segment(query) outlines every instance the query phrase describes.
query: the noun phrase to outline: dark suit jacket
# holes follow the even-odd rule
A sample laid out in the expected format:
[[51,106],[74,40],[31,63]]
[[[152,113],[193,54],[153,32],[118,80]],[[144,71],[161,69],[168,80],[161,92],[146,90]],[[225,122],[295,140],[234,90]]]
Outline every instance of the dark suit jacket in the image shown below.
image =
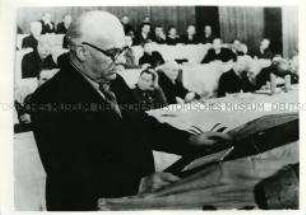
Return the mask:
[[287,75],[290,75],[291,77],[291,84],[297,84],[299,79],[298,76],[290,71],[283,71],[282,73],[278,72],[275,66],[273,65],[270,66],[265,68],[264,67],[256,77],[256,89],[258,90],[263,86],[269,81],[270,81],[270,77],[271,73],[272,73],[279,77],[283,78]]
[[176,80],[174,85],[171,81],[163,72],[160,72],[158,82],[159,80],[159,86],[162,88],[167,100],[167,103],[170,104],[176,104],[176,97],[180,97],[180,98],[184,99],[188,91],[183,85],[181,81]]
[[119,117],[110,107],[101,96],[78,71],[67,62],[54,77],[43,85],[33,94],[31,103],[33,107],[31,115],[32,117],[34,134],[42,162],[47,174],[47,188],[46,193],[48,210],[95,210],[98,197],[119,197],[136,194],[139,186],[140,179],[154,172],[154,165],[152,153],[152,149],[162,150],[180,154],[194,151],[185,143],[189,137],[188,133],[178,130],[166,124],[161,124],[154,118],[144,113],[122,110],[123,119]]
[[201,63],[208,63],[215,60],[219,60],[223,62],[226,62],[233,59],[235,54],[229,49],[227,48],[221,48],[221,52],[218,54],[216,53],[214,49],[209,49],[203,60],[202,59]]
[[235,70],[231,70],[227,72],[223,74],[222,74],[219,80],[218,91],[217,93],[219,98],[225,96],[226,93],[237,93],[241,91],[246,92],[255,91],[255,85],[252,84],[247,77],[245,73],[240,77],[233,71]]
[[189,40],[188,35],[184,35],[181,40],[183,40],[181,41],[185,44],[199,44],[200,43],[199,39],[197,35],[194,35],[192,39],[190,39]]
[[62,22],[58,24],[56,29],[56,33],[59,34],[66,34],[67,30],[67,29],[64,23]]
[[166,39],[166,44],[169,45],[175,45],[179,43],[181,43],[181,39],[179,38],[175,38],[175,39],[168,37]]
[[143,45],[147,42],[152,41],[152,38],[150,32],[149,35],[148,34],[147,38],[144,38],[141,33],[137,33],[139,34],[136,34],[133,40],[133,45]]
[[164,60],[162,56],[159,52],[155,51],[153,51],[151,55],[150,55],[146,53],[144,53],[144,54],[139,60],[139,65],[142,65],[147,63],[151,65],[151,66],[155,68],[156,67],[163,64],[164,62]]
[[43,60],[40,58],[36,50],[25,55],[22,60],[22,78],[26,78],[37,77],[37,76],[41,70],[46,69],[52,69],[57,68],[57,66],[55,62],[53,60],[52,56],[50,55]]
[[52,21],[51,24],[51,25],[50,27],[47,23],[46,25],[41,19],[42,27],[42,32],[40,33],[44,34],[49,33],[54,33],[56,32],[55,25]]
[[141,111],[146,111],[151,109],[155,109],[165,107],[167,104],[166,98],[161,88],[159,88],[152,90],[142,90],[136,85],[137,86],[133,89],[132,90],[134,96],[136,100],[135,108]]
[[38,40],[36,38],[35,39],[33,35],[31,35],[29,36],[24,38],[22,42],[22,48],[33,48],[33,50],[37,49],[38,44]]

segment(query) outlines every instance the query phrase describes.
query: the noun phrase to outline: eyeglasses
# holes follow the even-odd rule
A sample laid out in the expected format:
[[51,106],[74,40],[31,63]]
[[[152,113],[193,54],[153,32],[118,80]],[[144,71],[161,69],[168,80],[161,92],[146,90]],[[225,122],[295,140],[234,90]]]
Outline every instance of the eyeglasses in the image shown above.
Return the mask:
[[126,46],[122,48],[114,48],[106,50],[102,50],[102,49],[94,45],[87,42],[82,42],[82,44],[86,45],[97,50],[97,51],[101,52],[105,55],[109,57],[114,61],[116,61],[116,60],[122,53],[126,51],[128,47]]

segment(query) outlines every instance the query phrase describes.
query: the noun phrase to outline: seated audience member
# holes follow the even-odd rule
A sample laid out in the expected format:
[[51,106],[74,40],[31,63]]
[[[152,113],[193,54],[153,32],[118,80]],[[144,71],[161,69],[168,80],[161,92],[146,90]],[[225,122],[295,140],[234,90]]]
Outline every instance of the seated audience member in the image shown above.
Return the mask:
[[180,70],[178,64],[175,62],[168,62],[161,67],[159,73],[159,78],[158,82],[160,87],[162,88],[167,100],[168,105],[169,104],[184,103],[192,102],[191,101],[196,98],[197,95],[193,92],[188,91],[183,85],[181,81],[178,80],[179,70]]
[[241,42],[237,39],[236,39],[232,42],[231,47],[231,49],[234,54],[239,55],[240,55],[241,46]]
[[134,40],[133,44],[136,45],[142,45],[147,42],[150,41],[152,41],[151,34],[150,35],[151,28],[151,24],[149,23],[143,23],[141,26],[141,28],[140,33],[136,34]]
[[224,62],[227,62],[234,59],[235,57],[235,55],[230,49],[222,47],[222,40],[219,38],[217,38],[213,40],[212,48],[208,50],[207,54],[201,62],[202,63],[208,63],[217,60]]
[[204,34],[201,40],[201,43],[205,44],[210,43],[212,43],[214,39],[214,38],[211,26],[210,25],[206,25],[204,29]]
[[66,34],[67,30],[69,27],[71,23],[72,19],[71,15],[70,14],[66,14],[63,18],[63,21],[58,24],[57,26],[56,33],[59,34]]
[[56,32],[55,25],[51,20],[51,14],[47,13],[46,13],[42,16],[41,20],[42,26],[42,34],[53,33],[55,33]]
[[169,45],[175,45],[181,42],[179,35],[178,36],[177,31],[175,27],[174,26],[170,26],[168,32],[168,34],[166,40],[166,44]]
[[133,27],[131,26],[129,17],[126,15],[125,15],[121,18],[121,22],[124,28],[125,35],[130,35],[131,32],[134,32]]
[[194,25],[189,25],[187,29],[187,35],[184,35],[182,39],[182,42],[185,44],[198,44],[199,42],[199,41],[198,37],[196,33],[196,29]]
[[148,14],[147,16],[145,16],[142,22],[143,23],[151,23],[151,18]]
[[41,23],[36,21],[37,22],[31,22],[30,27],[30,35],[24,38],[22,42],[22,48],[33,48],[31,49],[36,50],[38,44],[38,40],[40,36],[42,31],[42,27]]
[[139,65],[141,66],[145,64],[149,64],[150,66],[154,68],[163,64],[164,64],[164,60],[161,54],[157,51],[153,51],[152,44],[151,42],[148,42],[144,44],[144,54],[139,60]]
[[159,44],[165,44],[166,42],[166,36],[164,32],[163,27],[161,25],[157,25],[155,28],[154,36],[153,41]]
[[265,38],[266,39],[264,39],[260,42],[260,46],[258,50],[255,54],[256,57],[260,59],[264,58],[265,59],[272,59],[273,57],[273,53],[270,48],[270,42],[271,44],[270,40]]
[[41,70],[46,69],[52,69],[57,67],[56,63],[54,61],[50,52],[50,48],[48,42],[44,39],[39,39],[37,49],[25,55],[22,60],[22,78],[25,78],[36,77]]
[[248,59],[246,57],[242,56],[238,56],[238,57],[234,59],[235,63],[232,69],[229,71],[222,74],[219,80],[217,95],[218,97],[222,97],[229,93],[229,94],[236,93],[241,92],[239,91],[248,92],[255,91],[255,85],[253,85],[249,78],[246,70],[247,68]]
[[149,69],[151,68],[143,70],[140,74],[140,76],[138,81],[134,89],[132,89],[133,93],[133,94],[137,102],[137,107],[134,108],[140,108],[141,111],[144,111],[152,109],[161,108],[167,105],[166,97],[165,96],[162,89],[159,87],[158,82],[158,76],[156,72],[152,69]]
[[237,56],[245,56],[245,55],[249,56],[248,53],[249,55],[248,50],[248,46],[246,44],[242,43],[240,45],[240,49],[237,54],[239,55]]
[[126,69],[127,68],[134,68],[139,67],[136,64],[135,59],[135,55],[134,51],[131,47],[133,42],[131,37],[129,36],[125,36],[125,40],[127,48],[126,49],[124,53],[125,61],[124,65]]
[[[286,75],[290,75],[291,77],[291,83],[294,84],[298,83],[298,75],[290,71],[289,63],[283,59],[277,59],[279,60],[274,60],[270,66],[262,69],[258,75],[256,77],[256,89],[258,90],[267,84],[267,82],[270,82],[270,76],[272,72],[276,77],[281,78],[285,78]],[[283,85],[283,82],[282,84],[279,85]]]
[[[29,108],[31,108],[31,98],[32,94],[28,94],[30,95],[27,95],[22,103],[22,104],[19,102],[15,100],[14,103],[15,107],[17,111],[19,122],[22,124],[27,124],[31,123],[31,118],[29,112]],[[54,70],[42,70],[38,73],[37,80],[37,87],[39,87],[41,86],[50,79],[56,74],[56,71]]]

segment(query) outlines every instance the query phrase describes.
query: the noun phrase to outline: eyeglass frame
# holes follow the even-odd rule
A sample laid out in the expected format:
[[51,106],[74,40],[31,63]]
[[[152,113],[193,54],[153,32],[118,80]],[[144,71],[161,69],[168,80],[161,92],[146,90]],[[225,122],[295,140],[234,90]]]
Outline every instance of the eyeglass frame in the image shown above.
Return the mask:
[[86,42],[82,42],[81,44],[86,45],[102,53],[108,57],[109,57],[114,61],[116,61],[119,56],[125,51],[128,49],[128,46],[124,46],[123,48],[115,48],[112,50],[120,50],[116,53],[114,54],[108,53],[113,49],[104,50],[90,43]]

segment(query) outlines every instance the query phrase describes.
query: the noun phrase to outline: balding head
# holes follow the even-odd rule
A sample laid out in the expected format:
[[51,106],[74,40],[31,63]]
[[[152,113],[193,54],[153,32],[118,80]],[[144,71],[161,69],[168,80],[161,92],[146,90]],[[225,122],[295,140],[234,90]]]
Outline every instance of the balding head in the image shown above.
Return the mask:
[[71,51],[71,58],[74,64],[86,75],[95,81],[100,82],[112,80],[116,77],[116,68],[118,64],[117,60],[117,56],[125,45],[125,39],[123,27],[118,18],[108,12],[100,11],[90,11],[83,14],[72,22],[66,33]]
[[107,12],[101,11],[91,11],[83,14],[81,16],[71,23],[67,33],[68,38],[73,42],[85,42],[83,41],[94,43],[100,47],[104,49],[108,49],[116,47],[122,47],[125,41],[124,38],[124,31],[122,25],[118,19],[118,18],[111,14]]

